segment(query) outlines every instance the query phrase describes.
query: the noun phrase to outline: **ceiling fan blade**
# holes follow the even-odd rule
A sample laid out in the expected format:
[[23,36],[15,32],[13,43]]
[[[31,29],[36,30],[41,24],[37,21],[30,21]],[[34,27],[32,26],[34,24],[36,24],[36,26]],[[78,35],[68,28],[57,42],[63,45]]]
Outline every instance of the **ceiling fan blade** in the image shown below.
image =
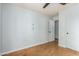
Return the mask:
[[51,3],[47,3],[42,7],[45,8]]
[[59,3],[62,5],[66,5],[68,3]]

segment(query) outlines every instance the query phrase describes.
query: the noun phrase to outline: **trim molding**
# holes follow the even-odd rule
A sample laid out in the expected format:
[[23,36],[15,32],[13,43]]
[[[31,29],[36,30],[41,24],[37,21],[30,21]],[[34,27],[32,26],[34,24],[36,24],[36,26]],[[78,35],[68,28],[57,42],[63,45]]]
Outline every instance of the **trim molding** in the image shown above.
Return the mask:
[[65,48],[66,48],[66,46],[61,44],[58,44],[58,46]]
[[29,48],[39,45],[44,44],[52,41],[46,41],[44,42],[43,42],[35,44],[29,46],[25,46],[25,47],[13,50],[1,53],[0,55],[2,56],[2,55],[14,52],[20,50]]

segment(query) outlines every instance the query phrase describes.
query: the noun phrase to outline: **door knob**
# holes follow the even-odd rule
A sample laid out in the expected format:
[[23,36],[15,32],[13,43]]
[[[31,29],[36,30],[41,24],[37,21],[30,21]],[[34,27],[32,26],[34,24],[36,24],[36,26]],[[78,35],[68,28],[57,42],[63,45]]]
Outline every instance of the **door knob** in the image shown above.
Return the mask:
[[68,32],[65,34],[70,34]]

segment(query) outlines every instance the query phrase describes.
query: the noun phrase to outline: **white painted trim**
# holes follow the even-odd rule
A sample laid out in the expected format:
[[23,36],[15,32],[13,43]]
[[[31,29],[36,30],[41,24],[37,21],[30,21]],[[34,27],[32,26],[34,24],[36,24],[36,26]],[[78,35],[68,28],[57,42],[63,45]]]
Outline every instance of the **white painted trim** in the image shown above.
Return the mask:
[[[15,50],[11,50],[11,51],[4,52],[0,54],[0,55],[8,54],[8,53],[14,52],[19,50],[22,50],[22,49],[27,49],[27,48],[30,48],[35,46],[47,43],[50,41],[42,42],[42,43],[37,43],[38,44],[30,45],[30,46],[27,46],[23,48],[20,48]],[[51,41],[50,42],[51,42]]]
[[79,49],[74,49],[66,47],[65,45],[59,44],[60,47],[71,49],[71,50],[79,52]]
[[58,46],[65,48],[66,48],[66,46],[61,44],[58,44]]

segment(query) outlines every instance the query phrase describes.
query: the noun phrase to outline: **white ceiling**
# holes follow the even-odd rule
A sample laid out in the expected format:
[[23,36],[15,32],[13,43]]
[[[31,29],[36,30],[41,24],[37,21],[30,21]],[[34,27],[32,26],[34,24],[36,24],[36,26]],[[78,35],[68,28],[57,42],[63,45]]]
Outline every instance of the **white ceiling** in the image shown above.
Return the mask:
[[53,16],[57,14],[58,14],[59,11],[63,10],[63,9],[65,5],[62,5],[58,3],[52,3],[50,4],[45,8],[42,7],[46,4],[44,3],[20,3],[16,5],[18,5],[18,6],[28,9],[36,11],[49,16]]

